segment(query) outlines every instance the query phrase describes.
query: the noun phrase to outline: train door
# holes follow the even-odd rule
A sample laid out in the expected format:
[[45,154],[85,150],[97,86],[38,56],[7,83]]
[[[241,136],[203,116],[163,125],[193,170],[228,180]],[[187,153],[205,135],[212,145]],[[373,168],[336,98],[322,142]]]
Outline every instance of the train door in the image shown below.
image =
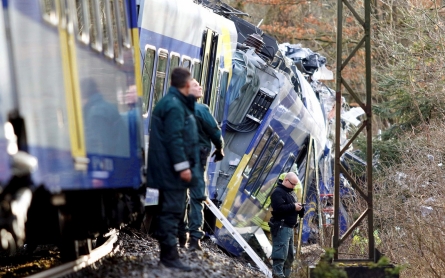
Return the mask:
[[219,69],[220,59],[217,54],[218,54],[219,36],[220,35],[213,31],[212,35],[210,53],[208,71],[208,76],[206,88],[207,88],[207,92],[205,95],[206,97],[204,101],[211,108],[211,112],[214,113],[214,109],[216,98],[215,94],[218,80]]
[[209,92],[208,97],[208,103],[211,113],[215,115],[216,103],[219,96],[220,82],[222,73],[220,70],[220,58],[218,55],[218,46],[220,42],[219,35],[215,33],[212,40],[212,45],[211,56],[212,60],[210,64],[209,72],[208,89]]
[[[79,77],[77,72],[76,53],[73,19],[74,15],[69,13],[69,8],[74,9],[74,7],[70,7],[67,1],[60,1],[60,22],[58,28],[59,29],[60,43],[62,55],[62,66],[64,78],[65,91],[67,112],[71,146],[71,154],[75,162],[75,169],[80,170],[86,170],[87,168],[88,160],[86,156],[86,149],[81,99],[79,83]],[[84,42],[89,34],[85,30],[80,36]],[[96,47],[102,48],[96,44],[92,44]]]
[[209,66],[211,55],[212,43],[212,39],[214,32],[209,29],[208,29],[203,32],[202,47],[201,46],[202,55],[201,53],[202,65],[201,72],[199,81],[202,87],[203,94],[203,98],[200,99],[200,103],[201,102],[208,104],[207,99],[208,101],[208,90],[207,92],[208,87],[207,80],[209,73]]
[[207,28],[203,35],[202,56],[202,65],[201,78],[200,82],[203,89],[203,97],[201,101],[209,106],[212,113],[213,114],[215,110],[217,89],[221,75],[219,68],[220,60],[218,56],[218,46],[220,43],[220,38],[219,34]]

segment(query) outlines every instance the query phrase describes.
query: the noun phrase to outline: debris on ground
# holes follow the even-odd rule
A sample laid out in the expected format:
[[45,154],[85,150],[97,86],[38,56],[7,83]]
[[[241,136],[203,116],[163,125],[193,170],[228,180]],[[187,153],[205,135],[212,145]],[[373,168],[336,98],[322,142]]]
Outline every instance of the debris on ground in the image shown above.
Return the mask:
[[67,276],[65,278],[92,277],[142,277],[146,278],[165,277],[237,277],[265,277],[264,274],[247,262],[240,261],[239,259],[231,257],[219,249],[217,245],[210,240],[206,240],[202,242],[203,251],[189,252],[185,249],[180,249],[180,256],[182,261],[194,268],[192,272],[182,272],[176,269],[170,269],[165,267],[159,263],[159,247],[156,240],[146,235],[135,230],[125,229],[119,233],[119,239],[113,253],[104,258],[94,265]]
[[308,266],[315,265],[318,263],[321,257],[325,252],[326,251],[317,244],[311,244],[313,245],[304,246],[301,248],[301,252],[300,259],[302,263],[303,264]]

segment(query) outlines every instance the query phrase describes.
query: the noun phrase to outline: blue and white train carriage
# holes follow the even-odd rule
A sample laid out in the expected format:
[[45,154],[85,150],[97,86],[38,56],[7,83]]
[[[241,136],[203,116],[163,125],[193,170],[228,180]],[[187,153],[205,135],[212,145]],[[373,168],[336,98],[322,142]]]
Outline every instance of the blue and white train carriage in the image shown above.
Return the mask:
[[[223,128],[226,145],[224,151],[226,155],[223,161],[214,166],[209,165],[210,181],[209,192],[211,197],[221,203],[221,211],[241,233],[254,234],[262,227],[267,229],[268,213],[270,201],[268,199],[280,175],[291,170],[297,173],[305,189],[315,182],[318,161],[322,153],[313,150],[323,150],[326,143],[326,129],[324,117],[320,104],[309,84],[299,72],[295,72],[299,81],[299,92],[296,92],[288,74],[280,69],[272,67],[256,53],[254,49],[250,48],[246,50],[238,50],[235,55],[232,81],[227,92]],[[240,250],[237,244],[234,244],[230,237],[225,236],[227,232],[218,222],[216,234],[219,243],[234,254],[239,254]],[[301,100],[304,95],[305,103]]]
[[156,104],[168,90],[170,73],[173,68],[180,66],[189,68],[193,77],[201,83],[204,95],[202,101],[208,105],[213,113],[218,105],[219,94],[227,89],[231,73],[232,56],[236,47],[236,30],[234,24],[229,20],[214,13],[209,9],[194,3],[190,0],[180,1],[146,0],[142,2],[139,17],[141,55],[143,56],[142,74],[143,84],[143,112],[145,120],[145,141],[148,145],[149,120],[151,112]]
[[[89,240],[113,227],[129,221],[141,207],[138,191],[141,185],[141,171],[143,163],[143,146],[140,93],[135,86],[139,75],[139,70],[134,70],[139,56],[133,57],[133,44],[138,52],[137,34],[136,23],[136,5],[134,0],[93,0],[89,1],[27,0],[3,1],[1,10],[2,20],[0,36],[7,32],[7,40],[1,40],[0,45],[3,50],[5,41],[9,47],[11,59],[5,67],[5,59],[0,59],[0,68],[9,67],[12,83],[9,87],[4,85],[5,81],[2,70],[1,110],[0,122],[5,123],[4,115],[12,109],[6,106],[8,94],[15,96],[16,112],[22,117],[27,138],[22,136],[17,148],[38,159],[38,168],[32,173],[33,199],[27,216],[26,235],[29,246],[45,242],[60,243],[63,257],[70,258],[76,256],[75,246],[85,245],[87,252],[90,248]],[[8,175],[3,164],[4,156],[2,151],[0,155],[1,178]],[[15,120],[12,124],[15,133],[19,136],[21,126]],[[0,142],[4,136],[0,134]]]
[[[253,235],[263,228],[267,230],[267,221],[270,216],[268,199],[280,175],[289,171],[297,172],[305,190],[309,194],[304,201],[308,203],[306,216],[304,220],[304,242],[308,237],[311,221],[318,225],[322,224],[319,205],[320,185],[330,183],[330,157],[326,156],[327,134],[327,118],[323,109],[323,100],[319,100],[308,82],[292,61],[279,51],[277,42],[258,28],[235,16],[239,12],[223,4],[211,10],[191,1],[178,1],[144,0],[141,5],[139,17],[141,55],[143,59],[143,110],[145,121],[145,142],[148,142],[150,114],[157,102],[166,92],[170,70],[177,66],[187,67],[204,88],[204,103],[208,104],[217,121],[221,124],[225,142],[225,157],[221,162],[215,163],[209,160],[207,172],[209,198],[220,205],[221,211],[241,233]],[[234,254],[240,254],[242,250],[222,225],[211,216],[207,215],[208,232],[216,235],[218,243]],[[156,197],[150,190],[146,199],[147,206],[156,204]],[[262,250],[268,254],[267,247],[268,241]]]

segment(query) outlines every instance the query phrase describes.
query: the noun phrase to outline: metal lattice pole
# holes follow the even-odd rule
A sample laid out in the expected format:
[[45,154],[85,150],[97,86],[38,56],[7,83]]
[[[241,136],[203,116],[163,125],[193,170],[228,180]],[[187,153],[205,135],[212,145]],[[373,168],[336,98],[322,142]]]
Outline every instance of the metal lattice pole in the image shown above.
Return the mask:
[[[362,221],[366,218],[368,219],[368,260],[374,260],[373,211],[373,190],[372,167],[372,113],[371,60],[371,0],[364,0],[364,21],[347,0],[337,0],[337,58],[336,81],[336,116],[335,139],[335,166],[334,181],[335,185],[334,192],[334,224],[333,247],[335,250],[334,260],[339,262],[338,251],[340,246],[343,242]],[[357,192],[367,203],[367,208],[349,228],[344,234],[340,236],[340,231],[339,212],[341,199],[340,198],[340,175],[341,173],[348,179],[353,187]],[[358,136],[366,127],[367,157],[366,174],[367,190],[362,190],[352,177],[340,163],[340,158]],[[341,119],[340,119],[342,92],[343,86],[366,113],[366,119],[357,131],[342,149],[340,145],[340,137]],[[365,50],[366,92],[365,104],[358,96],[343,77],[342,72],[350,61],[356,54],[357,50],[364,46]],[[342,56],[343,52],[342,36],[343,30],[343,10],[344,6],[349,9],[357,21],[361,24],[364,29],[364,36],[354,49],[344,61]]]

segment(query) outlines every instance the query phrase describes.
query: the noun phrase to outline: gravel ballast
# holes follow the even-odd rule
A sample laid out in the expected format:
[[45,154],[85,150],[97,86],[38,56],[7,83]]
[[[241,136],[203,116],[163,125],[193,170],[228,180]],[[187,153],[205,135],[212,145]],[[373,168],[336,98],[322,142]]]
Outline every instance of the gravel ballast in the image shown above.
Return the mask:
[[183,272],[176,269],[170,269],[165,267],[159,263],[159,247],[156,240],[144,234],[134,230],[126,229],[120,231],[118,241],[112,253],[94,265],[81,270],[73,274],[66,276],[66,278],[83,277],[142,277],[146,278],[163,277],[239,277],[266,277],[263,273],[252,267],[249,263],[230,257],[219,249],[212,241],[206,240],[202,242],[203,251],[190,252],[185,249],[179,249],[181,260],[193,268],[193,272]]

